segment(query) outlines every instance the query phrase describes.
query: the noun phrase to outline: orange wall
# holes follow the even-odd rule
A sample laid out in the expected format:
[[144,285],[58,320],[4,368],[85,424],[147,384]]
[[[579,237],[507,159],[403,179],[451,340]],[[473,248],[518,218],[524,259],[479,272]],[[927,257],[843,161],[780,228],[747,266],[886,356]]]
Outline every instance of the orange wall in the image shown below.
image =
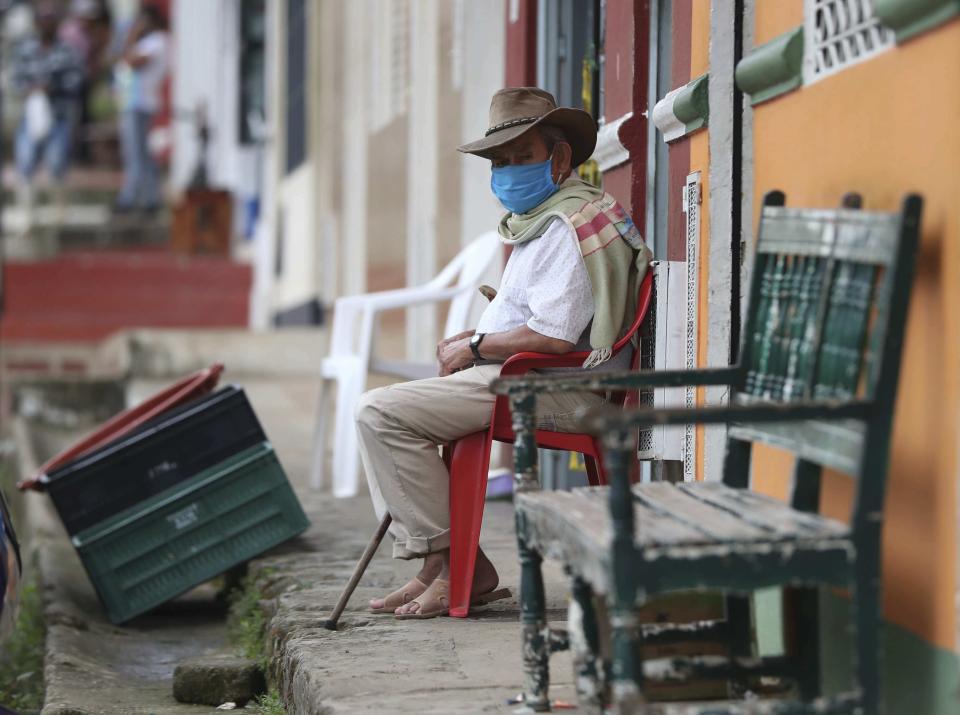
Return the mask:
[[[709,130],[701,130],[686,140],[690,142],[690,172],[701,171],[701,201],[699,258],[700,266],[698,290],[698,329],[697,362],[699,366],[706,366],[708,313],[707,307],[708,299],[707,287],[710,226],[709,215]],[[691,79],[698,78],[709,70],[710,10],[710,0],[694,0],[692,7],[691,54]],[[696,471],[697,479],[703,480],[704,450],[704,429],[699,425],[696,429]],[[704,390],[700,387],[697,391],[697,402],[703,404]],[[671,189],[679,191],[679,186]]]
[[[915,190],[925,196],[923,241],[906,340],[888,485],[884,551],[884,616],[943,648],[955,648],[956,521],[960,390],[960,123],[960,21],[954,21],[875,58],[754,108],[754,227],[764,192],[776,188],[786,191],[789,206],[835,206],[845,191],[862,192],[867,209],[896,210],[904,193]],[[690,171],[700,171],[702,183],[698,363],[705,364],[708,320],[707,293],[709,242],[709,132],[701,131],[682,141],[690,141]],[[755,44],[761,44],[803,23],[803,0],[761,0],[756,3]],[[784,498],[793,459],[770,449],[758,449],[754,461],[755,487]],[[709,70],[709,0],[694,0],[691,33],[691,78]],[[846,520],[855,487],[847,478],[828,474],[824,482],[822,510],[832,516]],[[698,432],[698,478],[702,478],[703,432]]]
[[[844,191],[861,191],[867,209],[896,210],[904,193],[916,191],[925,197],[922,247],[913,294],[900,383],[884,531],[884,615],[942,648],[954,648],[956,536],[956,496],[958,413],[960,401],[960,119],[960,20],[952,22],[872,59],[754,108],[754,205],[759,209],[763,193],[773,188],[785,190],[788,206],[836,206]],[[759,452],[754,465],[758,488],[783,495],[789,461]],[[800,22],[796,10],[803,3],[792,0],[777,14],[772,3],[758,2],[757,27],[775,36]],[[824,511],[845,518],[852,493],[851,484],[835,474],[825,481]]]
[[757,0],[755,4],[754,27],[754,45],[758,46],[803,24],[803,0]]

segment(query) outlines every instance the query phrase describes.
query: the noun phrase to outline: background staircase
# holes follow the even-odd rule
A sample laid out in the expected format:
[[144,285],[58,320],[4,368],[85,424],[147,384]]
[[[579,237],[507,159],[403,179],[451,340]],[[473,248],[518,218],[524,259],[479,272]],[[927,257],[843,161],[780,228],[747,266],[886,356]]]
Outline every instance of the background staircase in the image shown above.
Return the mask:
[[250,267],[224,258],[183,256],[172,253],[162,246],[68,251],[53,257],[30,261],[9,260],[6,264],[4,274],[5,304],[0,326],[0,341],[6,344],[13,342],[84,342],[101,340],[117,330],[140,327],[246,327],[248,323],[250,290],[252,277]]

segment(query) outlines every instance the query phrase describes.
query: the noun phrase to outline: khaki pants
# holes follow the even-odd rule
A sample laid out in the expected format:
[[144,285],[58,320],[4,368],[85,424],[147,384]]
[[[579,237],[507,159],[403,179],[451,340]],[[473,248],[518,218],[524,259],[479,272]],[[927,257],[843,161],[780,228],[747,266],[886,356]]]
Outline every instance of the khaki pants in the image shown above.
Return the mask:
[[[500,364],[476,366],[448,376],[399,383],[364,393],[358,405],[356,415],[361,457],[378,519],[388,510],[393,518],[391,532],[395,539],[393,556],[402,559],[418,558],[449,547],[449,475],[438,450],[438,445],[489,428],[495,396],[489,392],[489,382],[499,375]],[[574,414],[578,408],[599,405],[603,398],[592,393],[564,393],[537,396],[538,428],[556,431],[572,431],[575,424]]]

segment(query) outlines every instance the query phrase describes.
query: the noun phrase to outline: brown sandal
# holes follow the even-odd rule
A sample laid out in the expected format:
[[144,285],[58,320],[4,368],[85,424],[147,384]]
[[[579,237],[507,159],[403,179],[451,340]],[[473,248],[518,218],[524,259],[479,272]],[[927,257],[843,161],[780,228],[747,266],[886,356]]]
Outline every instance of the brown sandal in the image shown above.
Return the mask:
[[[421,607],[417,613],[408,613],[396,614],[395,618],[399,620],[428,619],[448,615],[449,611],[449,591],[450,581],[437,578],[424,593],[412,600]],[[487,593],[474,596],[471,600],[471,606],[475,606],[487,604],[510,597],[512,592],[507,588],[502,588]],[[428,601],[424,598],[435,586],[438,593]]]
[[370,607],[368,612],[378,614],[393,614],[397,608],[408,603],[424,593],[429,586],[415,577],[399,589],[387,595],[384,599],[384,605],[379,608]]

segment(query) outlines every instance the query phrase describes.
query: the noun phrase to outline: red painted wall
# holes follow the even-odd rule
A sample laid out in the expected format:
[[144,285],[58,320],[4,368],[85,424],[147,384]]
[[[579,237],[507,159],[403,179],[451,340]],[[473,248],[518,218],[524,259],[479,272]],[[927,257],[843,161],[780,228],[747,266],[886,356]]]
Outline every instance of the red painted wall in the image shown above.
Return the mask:
[[643,115],[647,102],[649,30],[649,0],[608,0],[606,7],[605,48],[604,109],[605,121],[612,122],[632,111],[632,118],[620,126],[619,139],[632,157],[628,163],[604,172],[604,188],[616,197],[631,213],[635,221],[642,226],[646,191],[646,119]]
[[604,107],[605,119],[609,121],[622,116],[633,109],[633,80],[635,72],[634,39],[635,6],[647,3],[639,3],[634,0],[609,0],[606,4],[606,19],[604,52],[605,56]]
[[[648,51],[650,0],[606,0],[604,103],[605,120],[613,121],[632,111],[633,117],[620,128],[620,140],[630,153],[631,161],[604,173],[603,187],[616,197],[633,216],[638,225],[643,225],[646,187],[646,119],[643,115],[647,105]],[[536,83],[536,38],[537,0],[519,0],[516,7],[517,13],[511,22],[511,4],[508,0],[505,10],[506,44],[505,71],[505,86],[528,86]],[[691,0],[686,0],[688,14]],[[687,65],[689,74],[689,52],[687,52]]]
[[[633,29],[634,25],[634,0],[608,0],[606,7],[604,54],[605,58],[604,93],[604,122],[614,121],[633,109],[634,45]],[[603,188],[618,199],[627,211],[632,213],[632,201],[631,190],[633,169],[631,161],[618,167],[605,171],[603,175]]]
[[517,0],[517,15],[515,21],[511,22],[511,0],[505,3],[506,48],[505,67],[505,87],[534,86],[536,82],[536,54],[537,50],[536,35],[537,13],[537,0]]

